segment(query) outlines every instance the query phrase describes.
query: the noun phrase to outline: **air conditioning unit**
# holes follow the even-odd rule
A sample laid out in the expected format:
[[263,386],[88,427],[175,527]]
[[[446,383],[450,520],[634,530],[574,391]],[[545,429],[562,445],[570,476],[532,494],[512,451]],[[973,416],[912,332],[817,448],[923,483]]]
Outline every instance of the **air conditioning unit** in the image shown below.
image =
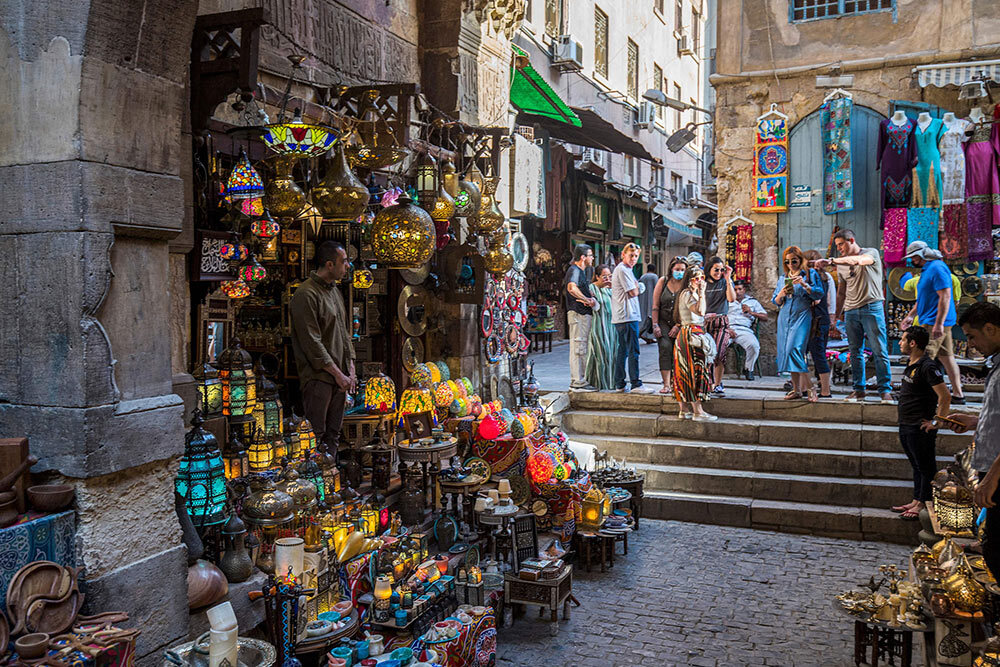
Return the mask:
[[685,34],[681,34],[677,39],[677,47],[679,55],[694,55],[694,51],[692,50],[688,36]]
[[602,150],[588,147],[584,147],[580,162],[590,162],[598,166],[605,167],[605,152]]
[[696,183],[687,183],[684,187],[684,201],[687,203],[693,204],[697,202],[699,192],[698,191],[698,187]]
[[639,103],[636,127],[651,129],[655,123],[657,112],[657,107],[653,102],[644,100]]
[[574,71],[583,69],[583,48],[580,42],[574,40],[571,35],[560,35],[558,41],[554,44],[553,51],[552,64],[564,71]]

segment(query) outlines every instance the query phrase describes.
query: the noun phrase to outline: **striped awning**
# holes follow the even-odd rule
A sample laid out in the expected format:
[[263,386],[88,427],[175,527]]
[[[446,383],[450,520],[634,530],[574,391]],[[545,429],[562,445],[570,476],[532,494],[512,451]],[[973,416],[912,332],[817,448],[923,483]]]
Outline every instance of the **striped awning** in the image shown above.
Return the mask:
[[1000,84],[1000,60],[991,60],[975,62],[949,63],[917,66],[913,69],[921,88],[930,85],[941,87],[949,85],[959,85],[980,76],[984,76]]

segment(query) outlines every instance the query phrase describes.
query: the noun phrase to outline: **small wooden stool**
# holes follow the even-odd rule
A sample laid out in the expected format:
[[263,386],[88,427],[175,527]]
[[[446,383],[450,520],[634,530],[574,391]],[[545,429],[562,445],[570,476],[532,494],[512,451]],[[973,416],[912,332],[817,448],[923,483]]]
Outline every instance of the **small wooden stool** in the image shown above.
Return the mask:
[[[578,546],[577,552],[582,555],[584,565],[587,572],[591,572],[591,565],[595,551],[599,550],[600,556],[600,568],[602,573],[606,571],[606,566],[609,565],[613,567],[613,562],[614,540],[605,535],[598,533],[587,533],[577,532],[574,536]],[[611,553],[609,555],[609,545]]]
[[558,610],[562,605],[564,621],[570,619],[570,602],[575,600],[572,595],[572,565],[566,564],[559,576],[553,579],[542,579],[535,581],[520,579],[516,574],[508,573],[504,575],[504,603],[511,605],[519,604],[529,606],[538,606],[540,611],[542,617],[547,608],[550,613],[550,633],[555,636],[558,632]]

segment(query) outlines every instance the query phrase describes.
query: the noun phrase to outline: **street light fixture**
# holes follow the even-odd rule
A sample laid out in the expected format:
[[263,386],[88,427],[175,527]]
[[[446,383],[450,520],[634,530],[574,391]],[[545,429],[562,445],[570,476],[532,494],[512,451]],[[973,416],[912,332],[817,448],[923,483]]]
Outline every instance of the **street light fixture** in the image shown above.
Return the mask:
[[711,116],[713,112],[683,101],[668,97],[661,90],[650,88],[643,94],[643,98],[659,106],[664,106],[681,111],[693,110],[701,112]]

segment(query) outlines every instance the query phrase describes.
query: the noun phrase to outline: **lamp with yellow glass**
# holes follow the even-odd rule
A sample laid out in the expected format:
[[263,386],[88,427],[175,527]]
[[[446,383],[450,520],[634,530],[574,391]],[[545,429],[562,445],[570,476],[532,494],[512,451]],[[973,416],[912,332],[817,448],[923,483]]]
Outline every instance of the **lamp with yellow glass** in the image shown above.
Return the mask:
[[373,617],[376,622],[383,623],[388,622],[391,603],[392,589],[389,577],[382,574],[382,576],[377,577],[373,591],[374,603]]
[[270,440],[258,435],[254,440],[247,451],[250,468],[251,472],[264,472],[272,466],[274,458],[273,446]]
[[603,524],[605,519],[604,504],[604,494],[594,486],[584,497],[582,503],[582,518],[581,527],[585,529],[596,530],[600,528]]
[[300,450],[299,454],[304,457],[307,456],[316,449],[316,437],[310,421],[303,417],[298,424],[297,430],[299,437]]

